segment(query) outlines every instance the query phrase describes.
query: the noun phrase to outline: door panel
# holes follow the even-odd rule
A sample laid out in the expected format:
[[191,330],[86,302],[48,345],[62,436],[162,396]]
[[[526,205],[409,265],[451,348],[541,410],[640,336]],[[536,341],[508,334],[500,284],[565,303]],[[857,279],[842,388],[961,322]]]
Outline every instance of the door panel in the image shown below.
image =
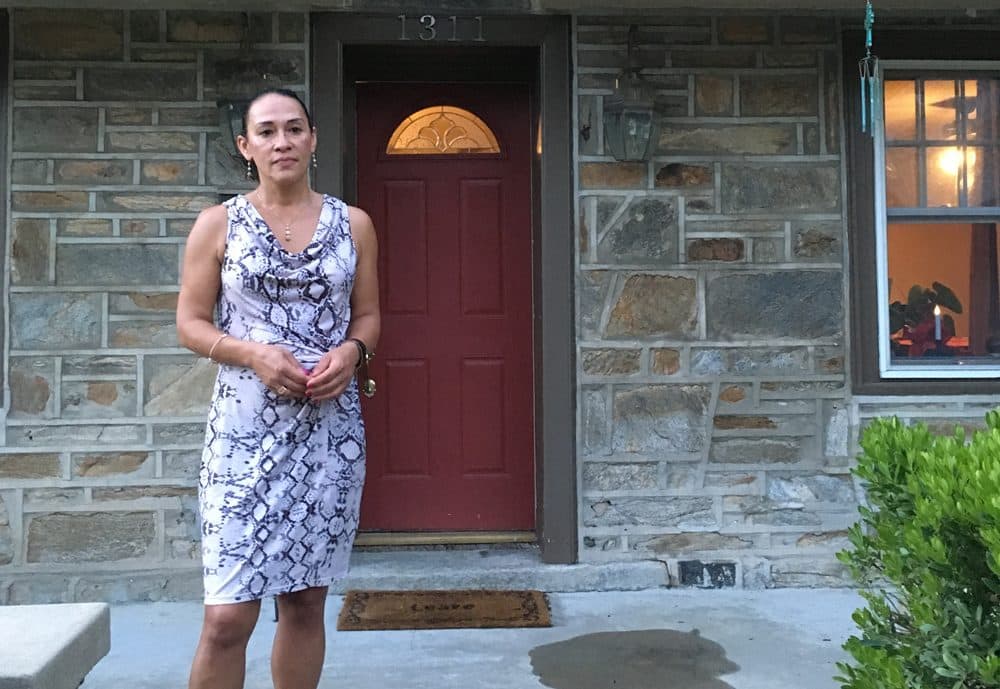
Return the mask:
[[[363,530],[527,530],[534,527],[532,284],[530,188],[531,134],[527,88],[521,85],[358,84],[358,201],[373,218],[379,240],[383,331],[373,372],[380,381],[379,393],[364,405],[368,434],[368,471],[362,509]],[[501,154],[387,155],[386,144],[399,123],[416,110],[444,103],[472,111],[490,126],[500,142]],[[443,125],[425,136],[454,137],[455,129]]]

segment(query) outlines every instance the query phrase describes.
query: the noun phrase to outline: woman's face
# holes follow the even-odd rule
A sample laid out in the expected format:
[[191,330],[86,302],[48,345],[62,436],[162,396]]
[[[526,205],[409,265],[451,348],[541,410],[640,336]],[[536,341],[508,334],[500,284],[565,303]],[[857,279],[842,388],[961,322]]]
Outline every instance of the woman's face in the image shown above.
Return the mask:
[[270,179],[274,181],[294,181],[306,175],[316,144],[315,132],[311,130],[305,113],[300,104],[293,98],[279,94],[268,93],[254,101],[247,112],[247,135],[237,137],[237,143],[244,157],[256,163],[259,179]]

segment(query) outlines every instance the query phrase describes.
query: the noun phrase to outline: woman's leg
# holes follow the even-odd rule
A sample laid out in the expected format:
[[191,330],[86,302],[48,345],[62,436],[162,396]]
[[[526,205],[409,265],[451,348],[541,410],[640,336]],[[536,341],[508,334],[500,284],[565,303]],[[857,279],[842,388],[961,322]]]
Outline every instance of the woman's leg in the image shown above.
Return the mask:
[[242,689],[244,684],[247,644],[259,616],[260,600],[240,603],[219,605],[206,605],[201,635],[192,666],[188,689]]
[[272,675],[275,689],[315,689],[318,684],[325,656],[325,636],[324,613],[328,587],[315,587],[277,597],[278,619],[271,659]]

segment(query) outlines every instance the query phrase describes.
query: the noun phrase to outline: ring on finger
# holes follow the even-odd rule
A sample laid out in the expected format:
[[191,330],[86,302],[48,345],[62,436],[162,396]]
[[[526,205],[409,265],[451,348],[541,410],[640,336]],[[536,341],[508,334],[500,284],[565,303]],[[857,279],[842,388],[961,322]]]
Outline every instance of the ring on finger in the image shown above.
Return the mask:
[[290,391],[289,390],[286,385],[282,385],[278,388],[277,393],[280,395],[286,395]]

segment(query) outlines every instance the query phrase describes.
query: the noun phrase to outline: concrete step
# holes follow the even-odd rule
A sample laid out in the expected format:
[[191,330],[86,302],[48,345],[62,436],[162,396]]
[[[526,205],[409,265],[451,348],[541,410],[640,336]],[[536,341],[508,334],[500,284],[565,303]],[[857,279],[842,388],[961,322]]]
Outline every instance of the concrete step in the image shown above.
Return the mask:
[[22,605],[0,607],[0,689],[77,689],[87,674],[110,650],[110,607],[103,603],[80,603],[76,604]]
[[355,549],[351,558],[351,570],[347,579],[331,588],[331,592],[340,593],[350,588],[383,589],[534,589],[553,592],[616,591],[651,589],[669,585],[665,563],[650,560],[594,564],[553,565],[543,563],[536,547],[518,548],[424,549]]

